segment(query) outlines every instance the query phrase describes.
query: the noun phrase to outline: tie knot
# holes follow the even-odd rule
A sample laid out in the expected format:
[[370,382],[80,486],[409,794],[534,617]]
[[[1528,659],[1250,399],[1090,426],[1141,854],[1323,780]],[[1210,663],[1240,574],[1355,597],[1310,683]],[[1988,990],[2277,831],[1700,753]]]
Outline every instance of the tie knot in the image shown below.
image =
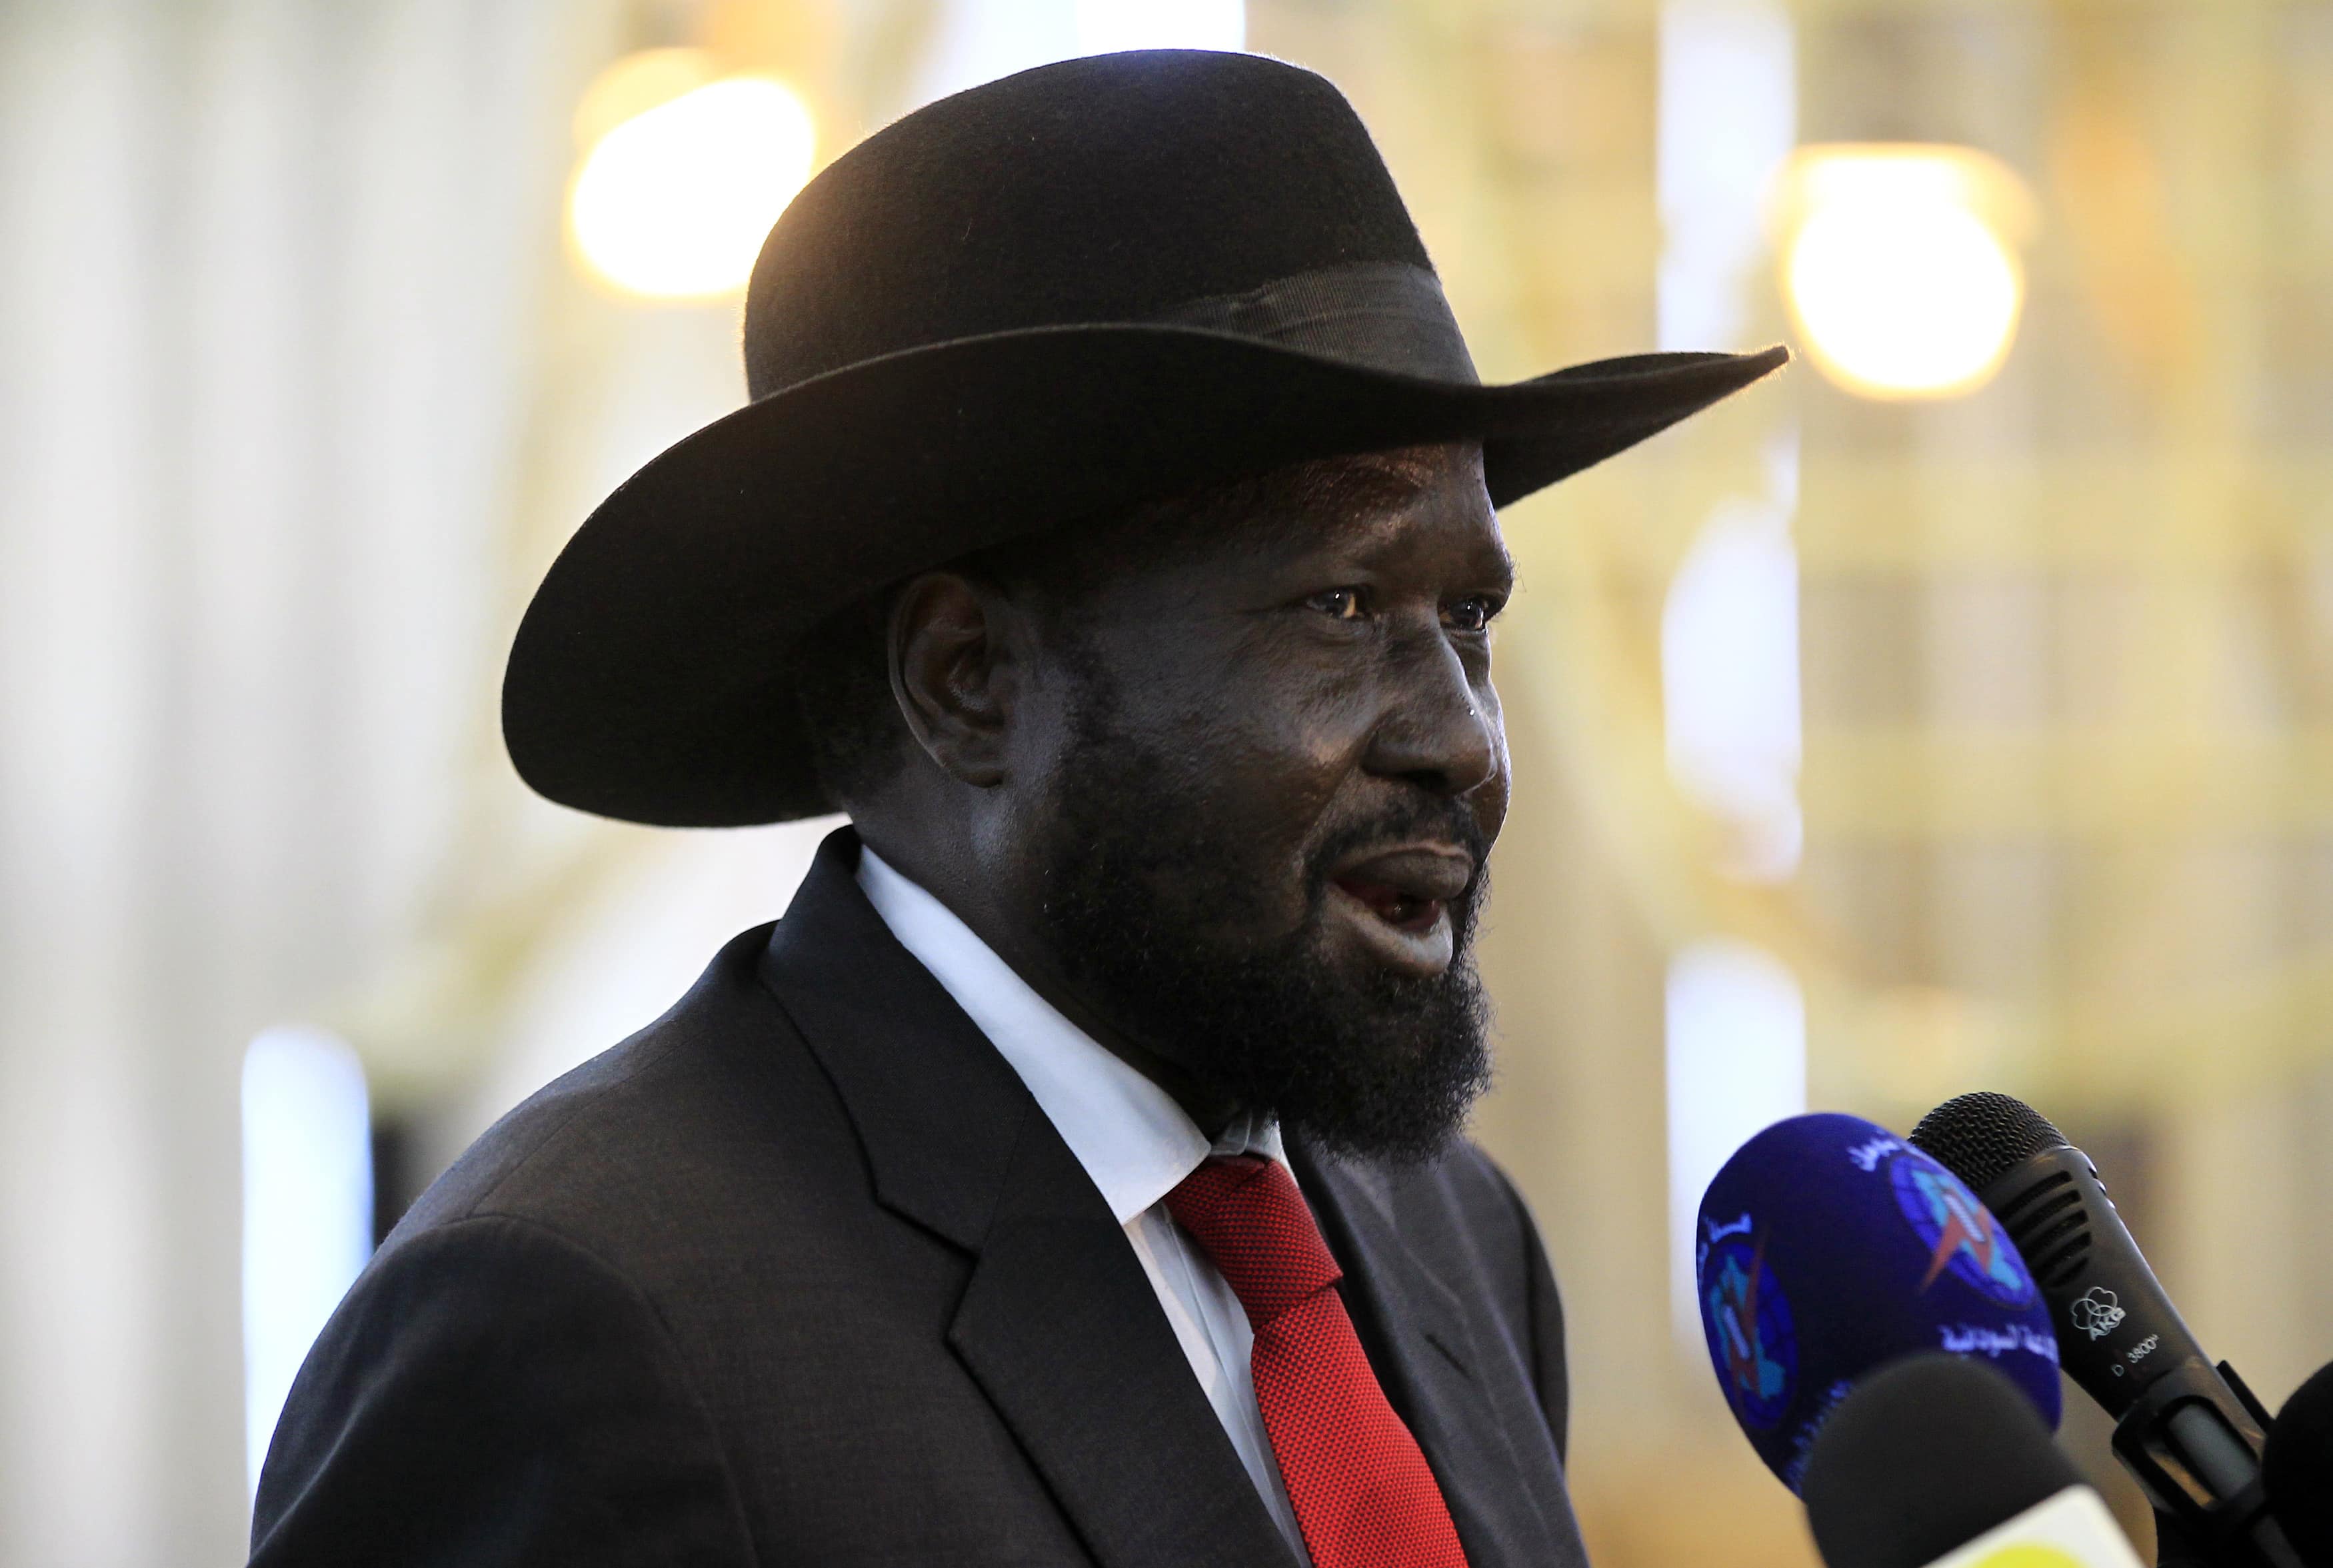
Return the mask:
[[1287,1171],[1272,1160],[1251,1154],[1210,1158],[1169,1192],[1165,1200],[1175,1219],[1195,1240],[1231,1286],[1256,1330],[1337,1282],[1341,1276],[1304,1200]]

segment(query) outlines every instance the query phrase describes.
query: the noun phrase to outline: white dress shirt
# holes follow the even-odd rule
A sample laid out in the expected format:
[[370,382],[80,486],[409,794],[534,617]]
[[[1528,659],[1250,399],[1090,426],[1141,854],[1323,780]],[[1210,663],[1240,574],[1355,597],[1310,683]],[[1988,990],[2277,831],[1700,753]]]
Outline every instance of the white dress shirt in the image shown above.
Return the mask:
[[1260,1495],[1301,1563],[1310,1563],[1253,1391],[1251,1371],[1252,1329],[1241,1303],[1216,1268],[1174,1222],[1162,1200],[1209,1156],[1256,1152],[1287,1163],[1276,1122],[1261,1116],[1238,1119],[1212,1143],[1163,1088],[1087,1035],[1042,998],[936,897],[862,846],[856,880],[890,931],[940,983],[1016,1071],[1121,1224],[1193,1370]]

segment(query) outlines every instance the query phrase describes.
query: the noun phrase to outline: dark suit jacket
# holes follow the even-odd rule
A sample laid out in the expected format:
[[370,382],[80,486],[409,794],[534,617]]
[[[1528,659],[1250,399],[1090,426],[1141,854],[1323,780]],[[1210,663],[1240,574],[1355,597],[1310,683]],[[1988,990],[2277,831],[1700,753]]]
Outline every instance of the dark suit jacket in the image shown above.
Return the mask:
[[[830,837],[784,921],[732,941],[689,994],[659,1021],[536,1095],[483,1137],[398,1225],[322,1332],[289,1396],[257,1493],[254,1561],[264,1565],[754,1563],[1286,1564],[1290,1555],[1203,1393],[1120,1226],[1010,1066],[882,923],[855,885],[856,838]],[[1383,1169],[1306,1156],[1291,1156],[1347,1277],[1341,1287],[1374,1368],[1439,1478],[1473,1568],[1584,1563],[1562,1475],[1566,1383],[1559,1302],[1531,1220],[1502,1174],[1469,1146],[1425,1169]]]

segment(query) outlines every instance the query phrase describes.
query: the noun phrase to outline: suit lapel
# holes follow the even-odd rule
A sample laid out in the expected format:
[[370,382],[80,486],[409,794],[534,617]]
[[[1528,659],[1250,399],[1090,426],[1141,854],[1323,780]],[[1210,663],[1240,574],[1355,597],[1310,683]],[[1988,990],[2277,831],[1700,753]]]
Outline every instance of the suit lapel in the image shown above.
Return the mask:
[[830,1076],[866,1150],[878,1201],[973,1255],[971,1275],[948,1332],[949,1343],[1023,1447],[1098,1562],[1110,1568],[1283,1563],[1287,1551],[1185,1358],[1138,1260],[1100,1195],[1011,1067],[937,983],[896,941],[856,886],[857,837],[846,828],[829,837],[763,960],[763,976]]
[[1051,1480],[1098,1558],[1113,1564],[1222,1563],[1244,1565],[1287,1562],[1287,1550],[1195,1377],[1122,1231],[1042,1114],[1032,1114],[992,1229],[950,1333],[958,1353]]
[[1291,1141],[1291,1162],[1345,1276],[1341,1288],[1371,1363],[1390,1401],[1410,1428],[1439,1483],[1472,1568],[1558,1561],[1556,1544],[1480,1379],[1483,1368],[1464,1305],[1448,1287],[1422,1267],[1396,1228],[1385,1175],[1368,1166],[1320,1157],[1299,1141]]

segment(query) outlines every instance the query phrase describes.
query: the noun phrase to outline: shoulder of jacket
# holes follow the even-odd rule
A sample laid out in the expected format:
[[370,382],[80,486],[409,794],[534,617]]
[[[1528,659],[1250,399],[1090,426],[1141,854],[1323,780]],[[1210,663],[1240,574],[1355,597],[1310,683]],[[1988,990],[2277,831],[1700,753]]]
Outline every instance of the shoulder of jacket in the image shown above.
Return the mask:
[[562,1224],[560,1218],[620,1197],[623,1190],[651,1173],[639,1163],[654,1151],[673,1161],[704,1157],[703,1122],[750,1098],[753,1080],[783,1059],[782,1045],[800,1038],[791,1020],[760,986],[750,963],[767,931],[764,927],[730,943],[693,989],[660,1018],[551,1082],[501,1116],[415,1201],[389,1239],[491,1213],[533,1218],[580,1236],[586,1228]]

